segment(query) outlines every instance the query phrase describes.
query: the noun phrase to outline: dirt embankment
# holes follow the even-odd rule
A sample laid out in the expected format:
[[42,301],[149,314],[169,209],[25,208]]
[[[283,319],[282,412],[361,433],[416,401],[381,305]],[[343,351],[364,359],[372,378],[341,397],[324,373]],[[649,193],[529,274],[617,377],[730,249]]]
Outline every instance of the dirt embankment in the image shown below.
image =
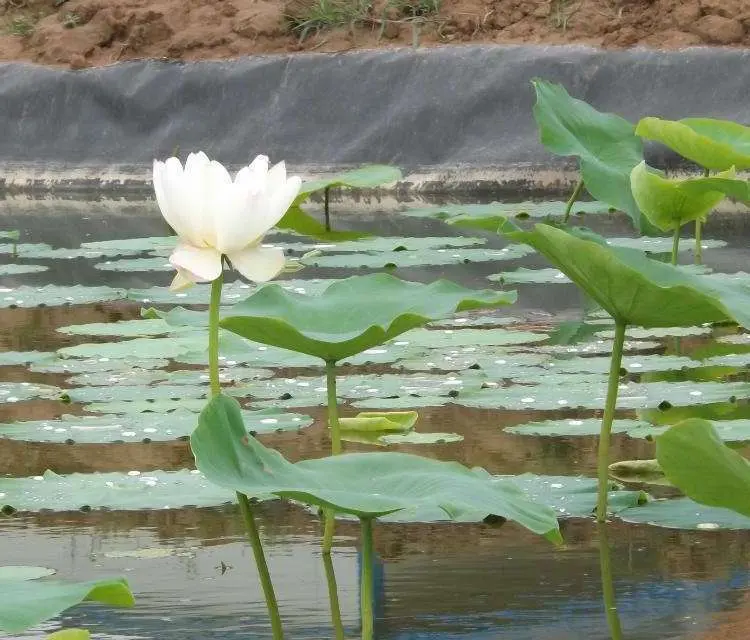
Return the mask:
[[327,52],[363,48],[484,42],[501,43],[583,43],[605,47],[632,47],[677,48],[697,45],[750,46],[750,0],[0,0],[0,60],[21,60],[80,68],[136,58],[215,59],[270,52],[311,51]]

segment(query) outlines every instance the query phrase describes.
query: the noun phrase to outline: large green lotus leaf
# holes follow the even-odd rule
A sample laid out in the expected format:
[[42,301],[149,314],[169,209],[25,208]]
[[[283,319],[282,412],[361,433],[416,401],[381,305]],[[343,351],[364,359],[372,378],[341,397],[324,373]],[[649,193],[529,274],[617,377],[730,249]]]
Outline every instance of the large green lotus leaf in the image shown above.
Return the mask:
[[[510,480],[536,502],[553,508],[560,519],[590,517],[596,508],[598,485],[596,478],[577,476],[550,476],[527,473],[517,476],[498,476],[498,478]],[[617,483],[610,481],[608,495],[608,509],[610,513],[617,513],[645,503],[648,497],[641,491],[625,490]],[[445,515],[434,509],[423,508],[418,512],[399,512],[383,517],[384,521],[392,522],[437,521],[446,519]],[[463,514],[461,521],[468,522],[481,521],[484,517],[483,512]]]
[[750,518],[728,509],[701,505],[688,498],[679,498],[666,500],[653,500],[641,506],[620,511],[617,516],[625,522],[646,524],[656,526],[679,529],[699,530],[736,529],[750,529]]
[[12,263],[8,264],[0,264],[0,276],[7,275],[17,275],[47,271],[49,267],[42,265]]
[[726,446],[710,422],[699,419],[690,419],[675,425],[656,439],[657,458],[668,479],[689,497],[697,502],[710,506],[725,508],[750,517],[750,463],[737,452]]
[[[185,437],[193,431],[197,423],[197,414],[181,407],[168,414],[149,413],[97,416],[83,416],[65,415],[58,419],[29,421],[0,424],[0,437],[24,441],[51,442],[100,443],[116,442],[167,441]],[[249,411],[243,411],[243,419],[251,432],[264,434],[286,430],[297,430],[311,425],[314,421],[309,416],[293,413],[286,413],[274,408]]]
[[[413,217],[429,217],[464,226],[473,226],[494,231],[502,220],[512,216],[538,218],[562,217],[566,207],[566,202],[558,201],[526,201],[518,203],[506,203],[494,202],[487,204],[449,204],[425,208],[405,210],[401,215]],[[576,202],[573,209],[574,214],[607,214],[610,210],[610,206],[602,202]]]
[[187,506],[214,506],[224,504],[233,500],[233,494],[209,482],[199,471],[183,469],[179,471],[152,471],[144,472],[133,470],[123,473],[75,473],[67,475],[58,475],[48,470],[41,476],[18,478],[0,477],[0,505],[12,508],[20,512],[34,512],[43,510],[62,511],[73,511],[95,509],[130,510],[179,508]]
[[482,469],[470,469],[458,464],[398,453],[353,453],[290,464],[276,450],[266,448],[246,433],[238,403],[227,396],[220,395],[213,398],[201,414],[199,425],[191,437],[191,445],[198,469],[217,485],[252,496],[273,495],[361,517],[375,517],[422,506],[441,508],[450,518],[460,518],[464,513],[481,511],[513,520],[534,532],[561,542],[555,512],[548,507],[531,502],[513,482],[495,479]]
[[34,307],[39,305],[58,306],[111,301],[125,298],[125,291],[105,286],[99,287],[89,287],[80,285],[68,286],[46,285],[41,287],[21,286],[13,288],[0,287],[0,308],[15,307]]
[[85,601],[92,601],[114,606],[130,607],[134,605],[134,599],[126,581],[121,578],[96,580],[78,583],[32,579],[36,577],[26,572],[15,576],[11,572],[4,577],[0,577],[0,630],[13,634],[19,633],[57,616],[68,609]]
[[[277,224],[279,229],[330,242],[355,240],[361,238],[368,237],[369,234],[356,231],[346,231],[330,230],[326,229],[325,225],[306,212],[299,205],[292,205]],[[304,194],[303,198],[306,199],[310,194]]]
[[616,115],[599,112],[584,101],[573,99],[562,86],[536,79],[532,81],[536,92],[536,103],[532,111],[539,128],[541,141],[548,150],[558,155],[578,157],[580,161],[581,175],[587,191],[596,198],[628,214],[637,230],[648,233],[652,231],[648,222],[642,216],[631,192],[630,175],[633,168],[643,160],[642,142],[635,134],[635,128],[631,123]]
[[302,185],[294,204],[298,205],[303,202],[313,193],[329,188],[343,187],[354,188],[371,188],[395,182],[402,178],[402,173],[397,167],[385,165],[367,165],[357,169],[345,172],[326,178],[305,181]]
[[504,232],[515,241],[527,242],[539,251],[616,320],[626,324],[648,327],[692,326],[715,322],[734,322],[750,328],[750,288],[734,283],[697,275],[651,259],[641,251],[622,247],[613,247],[594,234],[580,232],[572,233],[544,224],[536,224],[532,231],[523,231],[507,223]]
[[405,281],[381,273],[363,276],[356,276],[335,282],[319,295],[306,295],[286,291],[276,284],[265,286],[235,307],[221,322],[222,326],[248,339],[333,361],[337,361],[383,343],[408,330],[423,325],[432,320],[463,310],[501,306],[515,301],[515,292],[474,291],[445,280],[438,280],[428,285]]
[[402,268],[426,266],[436,266],[454,264],[464,264],[493,261],[516,260],[534,252],[526,245],[510,245],[501,249],[475,248],[462,248],[411,250],[386,253],[358,253],[323,255],[314,256],[303,261],[307,265],[323,268]]
[[676,121],[665,120],[654,117],[647,117],[640,120],[636,128],[636,134],[642,137],[657,141],[669,147],[684,157],[710,170],[723,171],[733,167],[739,170],[750,168],[750,128],[734,122],[707,118],[689,118]]
[[727,196],[735,197],[742,200],[748,200],[748,185],[744,180],[734,179],[735,173],[733,169],[713,177],[701,177],[681,179],[666,178],[652,170],[643,162],[634,168],[631,174],[631,186],[634,197],[644,215],[658,228],[664,231],[671,231],[692,221],[705,220],[709,213]]

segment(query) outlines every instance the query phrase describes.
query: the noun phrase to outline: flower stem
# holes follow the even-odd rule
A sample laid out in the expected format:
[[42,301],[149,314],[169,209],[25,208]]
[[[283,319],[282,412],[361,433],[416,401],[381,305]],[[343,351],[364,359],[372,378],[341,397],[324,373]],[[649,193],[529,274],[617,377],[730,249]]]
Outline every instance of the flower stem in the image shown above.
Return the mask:
[[565,207],[564,214],[563,223],[567,223],[570,217],[572,208],[575,203],[578,199],[583,189],[584,185],[583,179],[579,179],[579,180],[571,195],[566,204],[566,209]]
[[336,578],[331,553],[323,553],[322,557],[326,575],[332,621],[335,640],[344,640],[344,629],[341,617]]
[[220,394],[221,390],[219,374],[219,318],[221,297],[223,281],[223,273],[212,282],[211,288],[209,314],[209,336],[208,343],[210,388],[212,397]]
[[[336,381],[336,365],[335,361],[326,361],[327,416],[329,426],[331,434],[331,451],[333,455],[339,455],[342,450],[338,412]],[[333,511],[328,509],[324,510],[325,520],[323,542],[323,554],[331,553],[334,532],[335,528],[335,515]]]
[[360,595],[361,619],[361,640],[372,640],[374,631],[373,598],[373,537],[372,518],[361,518],[362,546],[361,578]]
[[675,227],[673,237],[673,241],[671,257],[671,265],[677,265],[679,249],[680,237],[680,227],[679,225]]
[[610,555],[610,551],[605,523],[597,523],[598,531],[602,591],[606,617],[610,633],[611,640],[622,640],[623,637],[619,615],[618,615]]
[[617,320],[615,327],[615,335],[613,349],[611,357],[605,408],[602,420],[598,448],[598,496],[596,516],[598,522],[605,522],[607,514],[609,451],[612,425],[616,407],[618,393],[620,372],[626,327],[624,322]]
[[[254,515],[253,507],[246,495],[240,492],[236,492],[236,496],[239,503],[249,541],[251,545],[265,598],[272,628],[273,640],[283,640],[284,635],[275,594]],[[221,394],[221,388],[219,374],[219,315],[223,278],[222,274],[212,282],[209,312],[209,371],[211,398]]]

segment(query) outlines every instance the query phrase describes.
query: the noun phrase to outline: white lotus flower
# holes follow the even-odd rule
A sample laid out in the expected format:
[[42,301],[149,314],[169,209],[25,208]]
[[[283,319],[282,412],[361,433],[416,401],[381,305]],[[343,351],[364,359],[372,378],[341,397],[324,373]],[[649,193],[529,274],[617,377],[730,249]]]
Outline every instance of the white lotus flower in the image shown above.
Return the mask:
[[179,244],[168,260],[178,270],[170,288],[179,290],[196,282],[214,281],[222,273],[222,256],[226,256],[236,270],[251,281],[265,282],[277,275],[284,266],[285,260],[282,248],[261,246],[262,238],[283,216],[298,194],[301,184],[299,176],[287,177],[284,163],[280,162],[269,169],[269,158],[260,154],[253,162],[239,171],[233,180],[223,164],[209,159],[202,151],[188,155],[184,168],[178,158],[172,156],[164,162],[154,160],[153,181],[157,201],[163,216],[179,237]]

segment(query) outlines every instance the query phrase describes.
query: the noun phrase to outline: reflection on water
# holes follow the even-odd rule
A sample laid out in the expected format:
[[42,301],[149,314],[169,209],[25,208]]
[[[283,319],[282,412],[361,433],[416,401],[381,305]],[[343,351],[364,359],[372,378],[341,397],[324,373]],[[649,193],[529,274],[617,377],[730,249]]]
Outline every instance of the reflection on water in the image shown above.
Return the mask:
[[[380,563],[376,578],[377,637],[381,639],[420,639],[603,640],[609,637],[602,600],[599,545],[605,541],[592,522],[579,520],[562,523],[566,544],[558,549],[514,525],[378,525],[374,537]],[[0,556],[4,564],[40,564],[56,567],[62,577],[81,579],[119,574],[126,576],[137,596],[138,607],[125,611],[84,605],[63,616],[67,626],[80,625],[117,638],[268,638],[270,630],[249,547],[243,541],[240,517],[231,509],[188,509],[159,512],[107,512],[24,515],[0,520]],[[611,568],[624,637],[629,640],[746,638],[750,620],[750,539],[744,532],[687,532],[615,523],[608,529]],[[501,411],[448,405],[420,410],[421,431],[458,432],[463,442],[403,450],[484,467],[494,473],[595,474],[596,438],[528,437],[503,432],[503,427],[541,419],[599,416],[596,411]],[[319,520],[304,510],[276,502],[261,506],[262,534],[289,638],[315,639],[332,637],[326,566],[319,552]],[[172,469],[193,466],[187,442],[182,441],[100,445],[27,443],[0,439],[0,470],[9,475],[35,475],[49,468],[57,472]],[[73,247],[81,241],[166,234],[153,204],[122,203],[122,215],[91,202],[88,210],[70,204],[49,224],[50,211],[5,209],[3,228],[24,227],[26,240]],[[0,310],[0,351],[51,350],[91,340],[55,332],[64,325],[138,318],[140,306],[122,301],[81,306]],[[0,277],[0,285],[56,283],[142,287],[169,282],[169,273],[121,274],[93,269],[90,261],[73,259],[45,274]],[[525,285],[520,288],[519,304],[506,312],[544,329],[579,312],[580,297],[571,285]],[[358,527],[346,522],[338,528],[332,563],[338,584],[342,624],[349,638],[358,634]],[[300,409],[314,418],[315,425],[299,433],[287,432],[261,438],[293,460],[324,456],[330,445],[321,407]],[[341,229],[363,226],[383,235],[443,235],[456,232],[435,221],[366,214],[336,221]],[[660,339],[653,352],[707,357],[741,353],[742,346],[716,342],[715,335]],[[706,252],[707,261],[731,270],[748,259],[747,241],[728,222],[717,219],[707,234],[729,241],[727,249]],[[83,410],[51,399],[0,405],[0,421],[43,419]],[[679,412],[738,418],[750,415],[746,400],[655,410],[651,422],[673,422]],[[730,366],[641,374],[655,380],[748,379],[745,363]],[[498,271],[496,265],[479,263],[441,268],[439,274],[472,286],[487,287],[486,275]],[[653,458],[653,443],[620,435],[613,440],[614,459]],[[29,381],[65,387],[65,375],[32,373],[24,366],[0,367],[0,381]],[[403,278],[434,280],[436,269],[414,267],[398,272]],[[628,235],[626,222],[610,219],[596,223],[610,235]],[[305,277],[335,277],[343,272],[309,269]],[[540,266],[543,260],[533,257],[507,265]],[[285,370],[279,375],[296,375],[305,371]],[[503,244],[489,235],[489,247]]]

